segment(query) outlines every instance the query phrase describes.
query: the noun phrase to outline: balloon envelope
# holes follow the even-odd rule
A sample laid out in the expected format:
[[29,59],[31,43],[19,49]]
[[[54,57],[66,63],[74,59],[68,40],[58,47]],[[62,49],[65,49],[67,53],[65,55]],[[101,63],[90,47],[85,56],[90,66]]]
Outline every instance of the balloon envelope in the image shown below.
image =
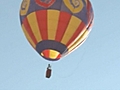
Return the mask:
[[22,28],[27,39],[34,49],[45,59],[54,61],[58,60],[62,57],[68,54],[79,46],[85,41],[88,36],[90,32],[90,30],[93,20],[93,12],[90,1],[88,0],[23,0],[21,5],[20,14],[20,19]]

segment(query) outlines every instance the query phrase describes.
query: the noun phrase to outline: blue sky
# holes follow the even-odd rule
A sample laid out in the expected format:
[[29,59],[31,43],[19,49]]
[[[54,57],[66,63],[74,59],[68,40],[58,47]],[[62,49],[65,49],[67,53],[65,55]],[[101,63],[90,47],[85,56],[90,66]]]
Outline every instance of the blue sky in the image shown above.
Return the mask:
[[23,33],[20,25],[19,16],[19,11],[20,5],[22,0],[1,0],[0,3],[0,43],[0,90],[120,90],[120,34],[120,23],[120,16],[119,18],[120,12],[120,7],[119,5],[120,1],[118,0],[90,0],[93,6],[95,18],[94,16],[94,25],[89,37],[84,44],[75,51],[68,56],[62,59],[58,62],[51,62],[52,68],[53,69],[52,76],[50,79],[46,79],[45,76],[45,70],[49,62],[40,57],[32,48],[27,41]]

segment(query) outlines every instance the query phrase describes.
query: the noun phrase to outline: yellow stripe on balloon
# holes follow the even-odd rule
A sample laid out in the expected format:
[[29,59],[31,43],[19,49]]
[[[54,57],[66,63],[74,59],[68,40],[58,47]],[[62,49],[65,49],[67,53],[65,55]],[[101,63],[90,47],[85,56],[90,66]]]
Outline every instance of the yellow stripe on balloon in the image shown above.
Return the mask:
[[70,0],[72,1],[68,0],[63,0],[64,3],[72,13],[77,13],[81,11],[84,6],[84,5],[82,0]]
[[74,50],[81,42],[82,45],[82,41],[86,39],[88,37],[89,33],[88,29],[87,31],[86,29],[83,34],[82,33],[81,37],[79,37],[77,41],[71,46],[68,48],[69,53],[70,52]]
[[38,42],[39,42],[43,39],[41,39],[40,30],[39,29],[37,20],[35,12],[31,13],[31,14],[27,16],[28,21],[34,35],[37,41]]
[[63,44],[67,44],[67,43],[74,34],[77,29],[79,26],[81,22],[82,21],[78,18],[74,16],[72,16],[69,23],[65,33],[64,34],[64,35],[61,41]]
[[[63,55],[64,56],[65,56],[71,53],[73,50],[77,49],[76,46],[77,48],[80,43],[81,45],[83,42],[81,38],[84,34],[86,31],[86,29],[84,29],[76,39],[66,48],[68,48],[68,52]],[[85,39],[86,39],[86,38],[85,37]],[[83,38],[83,40],[84,40],[84,39]],[[81,43],[81,42],[82,42],[82,43]]]
[[49,58],[54,59],[58,58],[57,57],[60,53],[54,50],[50,50],[49,53]]
[[48,39],[53,40],[55,40],[55,37],[57,29],[59,18],[59,14],[60,12],[56,10],[48,10],[47,13],[48,27]]
[[75,39],[68,47],[69,49],[72,45],[73,47],[73,43],[74,45],[81,37],[85,31],[87,29],[83,29],[81,32]]
[[22,28],[26,37],[30,43],[33,47],[34,48],[36,48],[36,45],[35,44],[27,32],[23,24],[22,27]]

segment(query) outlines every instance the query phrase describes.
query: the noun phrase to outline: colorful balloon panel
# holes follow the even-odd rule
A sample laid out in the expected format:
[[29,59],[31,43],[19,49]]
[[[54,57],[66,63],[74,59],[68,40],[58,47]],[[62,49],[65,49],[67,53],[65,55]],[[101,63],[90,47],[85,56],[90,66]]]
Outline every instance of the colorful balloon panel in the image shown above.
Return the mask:
[[68,54],[71,52],[83,43],[89,35],[93,20],[93,11],[89,0],[23,0],[20,11],[20,19],[22,28],[26,37],[34,49],[45,59],[55,61]]

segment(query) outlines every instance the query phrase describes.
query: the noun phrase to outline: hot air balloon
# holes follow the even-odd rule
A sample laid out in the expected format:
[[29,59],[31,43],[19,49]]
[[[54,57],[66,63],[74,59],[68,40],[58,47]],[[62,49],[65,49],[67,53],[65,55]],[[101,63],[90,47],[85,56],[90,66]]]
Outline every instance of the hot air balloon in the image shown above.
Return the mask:
[[84,42],[87,38],[91,30],[91,28],[93,21],[93,10],[91,4],[89,0],[23,0],[21,5],[20,14],[20,19],[22,28],[27,39],[32,46],[39,54],[41,56],[45,59],[48,60],[52,61],[56,61],[72,52],[74,50]]

